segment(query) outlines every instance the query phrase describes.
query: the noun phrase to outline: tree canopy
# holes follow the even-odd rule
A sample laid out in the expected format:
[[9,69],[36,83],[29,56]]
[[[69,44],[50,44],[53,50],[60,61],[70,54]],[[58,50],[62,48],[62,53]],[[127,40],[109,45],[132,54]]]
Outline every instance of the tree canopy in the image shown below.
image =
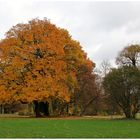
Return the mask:
[[94,63],[88,59],[86,53],[82,49],[79,42],[72,39],[67,30],[57,27],[46,19],[42,20],[37,19],[33,19],[26,24],[18,24],[14,26],[6,33],[6,37],[0,43],[0,91],[1,89],[0,98],[0,103],[7,103],[18,101],[26,102],[41,101],[45,102],[52,98],[59,99],[68,102],[75,89],[78,89],[79,87],[77,80],[77,74],[79,70],[82,65],[92,70],[94,67]]
[[109,94],[110,99],[121,107],[125,114],[127,118],[135,118],[135,114],[140,110],[140,102],[139,104],[140,98],[140,70],[136,69],[138,68],[125,66],[124,67],[116,69],[113,69],[105,78],[103,83],[105,91]]
[[119,54],[116,60],[117,64],[122,65],[122,66],[125,65],[129,66],[130,64],[130,66],[139,67],[140,65],[140,45],[136,44],[131,44],[133,45],[130,45],[124,48]]

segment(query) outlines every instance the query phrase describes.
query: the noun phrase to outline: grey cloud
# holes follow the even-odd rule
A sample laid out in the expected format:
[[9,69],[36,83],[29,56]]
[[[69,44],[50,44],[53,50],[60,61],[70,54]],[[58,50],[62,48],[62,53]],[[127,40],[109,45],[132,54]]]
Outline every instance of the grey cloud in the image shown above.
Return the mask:
[[90,58],[98,65],[102,60],[107,59],[111,60],[113,62],[119,51],[125,46],[131,43],[139,42],[140,38],[139,39],[140,31],[140,15],[139,17],[140,9],[140,2],[132,2],[134,1],[126,2],[111,2],[83,1],[82,2],[78,1],[51,1],[47,1],[35,0],[37,1],[32,0],[29,4],[28,1],[24,3],[18,3],[20,8],[14,10],[16,7],[16,3],[11,5],[6,2],[0,2],[0,24],[2,28],[0,28],[0,37],[2,37],[5,31],[7,31],[10,27],[19,22],[26,22],[31,19],[37,17],[41,18],[46,17],[51,20],[51,22],[55,24],[60,27],[65,28],[69,31],[73,38],[79,41]]

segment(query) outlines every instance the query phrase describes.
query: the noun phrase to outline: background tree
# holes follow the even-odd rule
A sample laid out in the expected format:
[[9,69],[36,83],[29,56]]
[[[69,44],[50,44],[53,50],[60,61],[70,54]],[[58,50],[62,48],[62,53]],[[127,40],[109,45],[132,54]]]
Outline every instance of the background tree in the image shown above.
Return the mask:
[[118,106],[114,101],[110,100],[109,96],[108,98],[108,93],[104,90],[103,85],[103,80],[106,76],[111,70],[111,65],[110,61],[106,60],[103,60],[101,63],[100,67],[101,75],[100,73],[101,79],[101,104],[102,102],[101,106],[101,110],[104,110],[107,114],[112,115],[116,114],[120,114],[120,110]]
[[140,65],[140,45],[138,44],[136,44],[132,45],[134,44],[130,45],[126,47],[121,51],[116,60],[116,63],[122,66],[126,65],[128,66],[131,65],[129,66],[139,67]]
[[99,68],[101,77],[103,78],[104,77],[108,74],[111,68],[111,63],[107,60],[103,60],[101,63]]
[[111,100],[110,99],[108,94],[104,89],[103,84],[103,80],[106,75],[111,71],[111,63],[107,60],[103,60],[99,66],[99,68],[97,68],[94,70],[96,74],[95,76],[95,80],[97,91],[99,95],[100,99],[99,97],[98,104],[98,112],[101,114],[106,114],[111,115],[116,114],[120,114],[120,112],[117,105],[116,104],[116,103]]
[[79,87],[77,90],[77,91],[74,96],[73,103],[74,101],[75,113],[79,110],[79,114],[82,115],[97,115],[99,103],[99,94],[98,94],[96,85],[95,80],[95,75],[92,70],[93,70],[91,66],[87,67],[86,65],[82,65],[79,69],[78,76],[77,74],[78,79],[78,83]]
[[41,116],[40,112],[44,113],[45,115],[49,115],[49,106],[52,100],[59,100],[63,102],[69,102],[76,88],[78,88],[77,75],[79,68],[83,65],[94,68],[94,64],[88,59],[85,53],[81,48],[80,43],[72,39],[67,30],[61,29],[50,23],[47,19],[41,20],[37,19],[33,19],[26,24],[18,24],[10,29],[7,33],[5,38],[0,43],[0,49],[1,53],[0,58],[1,63],[0,84],[1,95],[0,96],[0,103],[3,104],[8,103],[19,102],[34,103],[36,116]]
[[140,70],[136,69],[138,68],[125,66],[124,67],[116,69],[112,69],[112,70],[105,78],[103,83],[105,91],[109,94],[110,100],[111,100],[120,106],[123,111],[125,114],[127,118],[135,118],[136,113],[140,110],[140,77]]

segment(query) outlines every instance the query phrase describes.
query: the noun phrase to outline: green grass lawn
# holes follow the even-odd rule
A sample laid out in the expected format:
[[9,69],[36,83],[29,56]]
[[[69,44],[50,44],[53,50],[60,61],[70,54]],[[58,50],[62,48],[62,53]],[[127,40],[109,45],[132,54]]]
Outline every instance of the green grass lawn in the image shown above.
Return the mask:
[[22,118],[9,118],[3,119],[5,118],[0,118],[0,138],[140,138],[140,120],[115,120],[95,119],[81,119],[77,120],[57,119],[59,120],[54,119],[50,119]]

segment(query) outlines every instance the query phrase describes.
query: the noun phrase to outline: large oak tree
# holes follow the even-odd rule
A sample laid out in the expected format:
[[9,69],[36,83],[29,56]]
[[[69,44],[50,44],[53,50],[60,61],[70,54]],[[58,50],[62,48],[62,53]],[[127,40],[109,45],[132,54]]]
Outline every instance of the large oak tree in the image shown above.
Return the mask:
[[[42,101],[48,109],[48,104],[50,100],[54,99],[58,99],[64,102],[69,102],[71,97],[74,92],[79,86],[77,80],[77,74],[81,65],[83,65],[92,69],[93,69],[94,65],[87,57],[85,52],[81,49],[80,43],[72,39],[67,30],[59,28],[52,24],[46,19],[42,20],[37,19],[33,19],[26,24],[18,24],[10,29],[6,34],[5,39],[1,40],[0,45],[0,63],[1,67],[0,74],[0,102],[1,104],[17,102],[19,101],[21,102],[34,103],[36,115],[40,115],[38,104]],[[46,111],[46,115],[49,113]]]

